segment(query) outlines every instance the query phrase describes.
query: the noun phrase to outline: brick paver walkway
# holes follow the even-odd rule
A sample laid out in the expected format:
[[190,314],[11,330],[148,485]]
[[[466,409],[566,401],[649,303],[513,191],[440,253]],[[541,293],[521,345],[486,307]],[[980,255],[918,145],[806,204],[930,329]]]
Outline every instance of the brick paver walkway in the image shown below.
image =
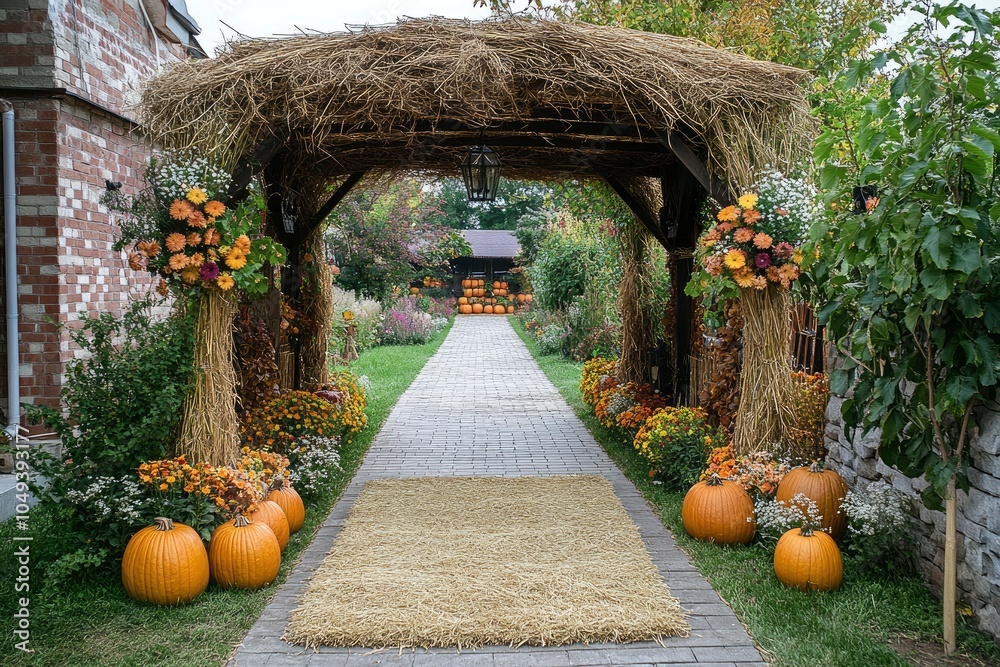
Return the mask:
[[[418,666],[465,667],[551,667],[599,665],[695,665],[721,667],[748,667],[765,663],[737,618],[690,562],[635,488],[612,462],[538,366],[505,317],[459,317],[444,343],[401,397],[372,446],[359,471],[298,564],[244,640],[230,664],[236,667],[281,667],[287,665],[307,665],[311,667]],[[656,643],[578,645],[559,647],[486,647],[473,652],[446,650],[369,651],[360,649],[322,648],[317,652],[281,641],[284,627],[311,574],[325,557],[366,481],[372,478],[455,475],[558,475],[593,472],[607,477],[637,526],[652,557],[673,594],[690,614],[691,637],[665,639],[662,646]]]

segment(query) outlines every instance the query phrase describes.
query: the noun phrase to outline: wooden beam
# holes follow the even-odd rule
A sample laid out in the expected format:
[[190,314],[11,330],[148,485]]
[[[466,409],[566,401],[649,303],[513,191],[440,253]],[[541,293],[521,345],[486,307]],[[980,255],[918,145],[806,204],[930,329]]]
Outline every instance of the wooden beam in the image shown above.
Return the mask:
[[363,171],[349,174],[346,178],[317,212],[308,222],[297,227],[294,234],[293,242],[297,244],[303,243],[308,237],[332,212],[335,208],[361,180],[367,172]]
[[711,177],[705,164],[677,132],[668,132],[660,130],[655,131],[662,144],[668,148],[688,170],[709,194],[718,202],[724,205],[731,199],[728,186],[718,180]]
[[644,227],[648,230],[660,244],[667,248],[667,240],[659,225],[659,221],[653,217],[643,204],[633,194],[618,177],[615,173],[609,172],[598,167],[594,167],[595,171],[599,174],[618,195]]
[[229,205],[234,204],[247,197],[247,187],[255,174],[264,169],[280,150],[284,144],[288,134],[284,131],[273,131],[270,135],[266,138],[249,154],[242,159],[233,174],[226,198]]
[[591,136],[569,137],[556,133],[554,134],[492,135],[486,138],[476,135],[454,136],[428,135],[425,140],[415,142],[411,139],[390,140],[373,138],[368,140],[352,141],[341,143],[330,142],[331,149],[341,152],[372,149],[405,151],[421,150],[429,148],[468,147],[484,143],[493,147],[554,148],[589,151],[658,154],[666,156],[671,155],[670,150],[659,141],[645,142],[638,140],[628,141],[599,135]]

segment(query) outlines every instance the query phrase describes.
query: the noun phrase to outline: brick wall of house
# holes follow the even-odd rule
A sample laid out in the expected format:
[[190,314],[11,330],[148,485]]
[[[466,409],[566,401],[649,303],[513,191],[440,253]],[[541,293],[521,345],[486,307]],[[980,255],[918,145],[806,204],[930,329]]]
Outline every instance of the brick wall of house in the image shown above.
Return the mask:
[[128,270],[122,254],[111,249],[117,232],[101,202],[105,179],[123,182],[131,190],[141,186],[141,172],[148,152],[129,117],[141,81],[183,54],[181,47],[153,37],[139,10],[139,0],[6,0],[0,4],[0,95],[14,105],[18,210],[18,232],[22,402],[55,402],[58,398],[65,363],[75,355],[67,333],[59,334],[52,322],[71,323],[78,312],[119,312],[123,301],[149,289],[149,281]]

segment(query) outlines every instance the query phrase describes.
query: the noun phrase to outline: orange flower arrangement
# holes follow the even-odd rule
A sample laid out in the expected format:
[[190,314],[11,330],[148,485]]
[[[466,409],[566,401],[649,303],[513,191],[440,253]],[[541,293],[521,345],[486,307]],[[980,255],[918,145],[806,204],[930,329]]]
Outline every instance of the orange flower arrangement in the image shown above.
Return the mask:
[[287,486],[289,461],[286,456],[267,450],[255,450],[245,446],[241,451],[243,456],[237,465],[237,469],[246,472],[253,471],[256,475],[257,479],[268,488],[276,486]]
[[591,407],[596,406],[604,392],[614,388],[618,384],[615,379],[616,359],[596,357],[584,363],[580,387],[584,402]]

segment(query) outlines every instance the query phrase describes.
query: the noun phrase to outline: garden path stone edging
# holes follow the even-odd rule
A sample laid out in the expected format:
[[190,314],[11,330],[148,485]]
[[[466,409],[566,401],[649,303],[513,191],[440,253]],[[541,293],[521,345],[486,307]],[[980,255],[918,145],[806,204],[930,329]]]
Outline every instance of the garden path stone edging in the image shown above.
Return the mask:
[[[442,345],[399,400],[372,445],[359,470],[299,561],[240,645],[229,667],[274,667],[307,665],[311,667],[419,666],[464,667],[521,667],[694,665],[721,667],[764,665],[764,660],[738,619],[684,554],[638,491],[610,459],[542,371],[505,317],[460,316]],[[582,474],[600,474],[612,482],[615,492],[639,529],[648,551],[672,593],[689,613],[691,635],[686,638],[665,638],[661,645],[653,642],[535,647],[491,646],[459,653],[453,649],[386,651],[323,647],[316,651],[282,641],[285,626],[311,575],[326,556],[366,481],[374,478],[459,475],[509,476]]]

